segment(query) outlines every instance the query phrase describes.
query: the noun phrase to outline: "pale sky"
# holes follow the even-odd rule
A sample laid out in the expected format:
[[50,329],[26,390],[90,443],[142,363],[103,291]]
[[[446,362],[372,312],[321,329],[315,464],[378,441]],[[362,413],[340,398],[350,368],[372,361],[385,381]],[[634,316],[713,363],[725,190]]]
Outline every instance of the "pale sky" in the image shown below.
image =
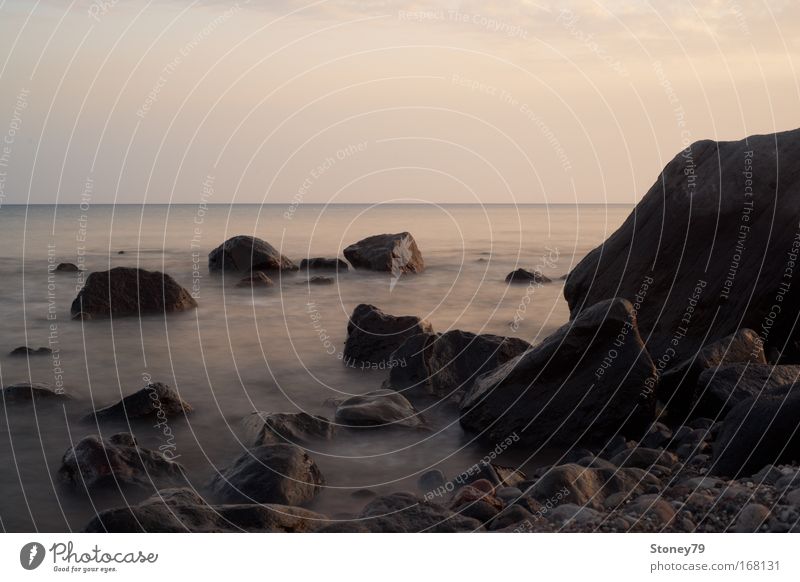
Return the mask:
[[705,138],[730,139],[799,127],[800,91],[795,59],[800,47],[800,3],[780,0],[630,1],[471,0],[421,1],[391,0],[188,2],[125,0],[0,0],[0,203],[79,203],[84,192],[94,202],[199,203],[204,183],[213,183],[212,202],[371,203],[389,201],[540,203],[634,203],[645,193],[663,167],[687,142]]

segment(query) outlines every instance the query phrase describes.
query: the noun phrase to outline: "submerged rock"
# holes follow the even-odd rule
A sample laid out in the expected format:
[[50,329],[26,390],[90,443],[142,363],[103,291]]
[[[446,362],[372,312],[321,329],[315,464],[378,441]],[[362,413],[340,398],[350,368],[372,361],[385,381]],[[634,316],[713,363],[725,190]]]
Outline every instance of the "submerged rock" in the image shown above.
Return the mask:
[[421,415],[404,396],[392,390],[386,389],[380,389],[363,395],[351,397],[345,400],[336,408],[335,421],[339,424],[352,427],[373,427],[384,426],[414,428],[425,428],[425,423]]
[[238,271],[242,272],[269,271],[298,271],[297,265],[283,255],[269,243],[259,238],[246,235],[238,235],[227,240],[221,245],[209,253],[208,261],[209,271]]
[[177,391],[171,387],[160,382],[155,382],[148,385],[140,390],[125,397],[115,404],[97,410],[85,416],[84,421],[99,420],[129,420],[149,418],[164,420],[192,412],[192,406],[181,398]]
[[74,319],[89,319],[171,313],[197,308],[197,303],[188,291],[182,287],[169,275],[159,272],[127,267],[116,267],[108,271],[96,272],[89,275],[84,286],[72,304],[71,313]]
[[318,257],[314,258],[310,258],[302,259],[300,265],[300,269],[307,270],[325,270],[348,271],[350,266],[344,261],[337,258],[325,258]]
[[390,272],[396,275],[407,273],[419,273],[424,271],[424,260],[413,236],[408,231],[396,234],[382,234],[369,237],[351,245],[344,249],[344,256],[354,268]]
[[57,401],[69,398],[64,392],[53,388],[50,384],[33,382],[33,383],[23,382],[4,387],[2,389],[2,401],[9,403],[51,401]]
[[14,357],[29,356],[33,356],[52,355],[52,350],[47,347],[32,348],[25,346],[20,346],[11,351],[9,355]]
[[385,313],[376,307],[366,304],[360,304],[354,310],[347,325],[347,338],[343,354],[346,364],[357,366],[363,363],[385,364],[392,354],[407,338],[420,333],[431,333],[433,329],[430,323],[415,316],[395,316]]
[[552,280],[545,276],[540,271],[534,271],[532,272],[522,268],[520,268],[508,274],[505,280],[508,283],[530,283],[532,282],[538,284],[550,283]]
[[55,268],[55,272],[78,272],[82,270],[76,265],[72,263],[59,263]]
[[604,445],[617,432],[637,439],[642,437],[654,420],[656,371],[637,330],[635,314],[630,303],[622,298],[598,303],[558,330],[538,345],[477,379],[461,403],[461,423],[464,428],[481,433],[482,438],[496,442],[517,433],[524,443],[535,446],[546,444],[574,446],[578,442]]
[[254,446],[279,443],[302,444],[319,440],[330,440],[334,433],[334,427],[328,419],[320,416],[315,416],[304,412],[292,413],[274,413],[254,412],[247,416],[243,421],[244,426],[250,440]]
[[242,288],[259,287],[270,287],[274,286],[274,282],[262,271],[256,271],[241,279],[235,286]]

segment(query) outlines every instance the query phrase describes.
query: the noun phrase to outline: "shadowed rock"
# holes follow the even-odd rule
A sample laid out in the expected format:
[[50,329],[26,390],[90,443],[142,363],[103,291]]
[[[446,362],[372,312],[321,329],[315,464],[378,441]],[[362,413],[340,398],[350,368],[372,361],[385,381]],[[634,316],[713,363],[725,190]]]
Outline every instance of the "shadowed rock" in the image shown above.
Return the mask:
[[68,396],[61,391],[54,389],[51,385],[44,383],[29,383],[25,382],[11,385],[2,388],[2,400],[8,403],[36,402],[45,401],[56,401],[68,399]]
[[520,268],[508,274],[505,280],[508,283],[530,283],[532,282],[538,284],[550,283],[551,279],[543,275],[541,272],[537,271],[532,272],[522,268]]
[[51,355],[53,351],[49,348],[45,347],[40,347],[35,349],[25,346],[20,346],[11,351],[9,355],[14,357],[31,356],[36,356]]
[[299,267],[267,242],[259,238],[245,235],[238,235],[227,240],[221,245],[209,253],[208,265],[210,271],[238,271],[242,272],[257,271],[296,271]]
[[255,446],[285,442],[292,444],[303,444],[319,440],[330,440],[334,432],[334,427],[327,418],[311,415],[305,412],[287,413],[275,413],[253,412],[242,421],[250,442]]
[[351,245],[344,249],[345,257],[354,268],[390,272],[396,275],[407,273],[419,273],[424,271],[424,261],[421,253],[412,235],[407,232],[395,234],[383,234],[371,236]]
[[300,269],[307,270],[325,270],[346,271],[350,270],[348,264],[343,260],[336,258],[327,258],[318,257],[314,258],[301,259]]
[[478,520],[463,516],[433,502],[422,500],[411,493],[401,492],[377,498],[364,507],[359,516],[359,523],[365,531],[391,533],[416,533],[429,532],[433,533],[466,532],[481,529],[482,525]]
[[336,409],[335,420],[338,424],[354,427],[366,427],[385,426],[415,428],[425,428],[425,423],[421,415],[404,396],[392,390],[380,389],[366,394],[349,398],[343,401]]
[[125,397],[120,401],[114,404],[97,410],[84,417],[84,421],[101,420],[129,420],[149,418],[163,420],[188,413],[193,411],[192,406],[183,400],[175,389],[160,382],[148,384],[145,388]]
[[59,263],[54,270],[57,272],[79,272],[81,269],[76,265],[72,263]]
[[274,282],[262,271],[256,271],[241,279],[236,285],[236,286],[240,288],[263,287],[270,287],[274,286]]
[[360,304],[354,310],[347,325],[347,338],[344,350],[344,360],[351,365],[358,365],[363,362],[381,364],[386,362],[394,351],[399,347],[410,337],[420,333],[431,333],[433,329],[430,323],[415,316],[395,316],[387,314],[376,307],[366,304]]

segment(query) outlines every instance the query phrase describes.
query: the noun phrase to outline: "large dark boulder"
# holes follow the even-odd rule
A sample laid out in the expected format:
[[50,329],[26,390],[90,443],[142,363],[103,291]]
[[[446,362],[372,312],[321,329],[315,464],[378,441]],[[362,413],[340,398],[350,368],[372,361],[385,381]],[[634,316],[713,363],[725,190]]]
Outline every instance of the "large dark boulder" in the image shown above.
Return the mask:
[[441,398],[458,397],[472,386],[477,377],[507,362],[530,348],[530,344],[521,339],[487,334],[476,334],[459,330],[452,330],[442,334],[419,334],[408,339],[391,355],[391,361],[395,363],[390,372],[389,385],[396,390],[413,390],[419,388],[426,392]]
[[745,326],[758,332],[768,347],[781,350],[788,339],[791,346],[781,363],[792,363],[798,352],[793,345],[797,333],[795,324],[800,296],[800,285],[792,280],[800,244],[798,221],[800,214],[800,129],[773,134],[753,136],[735,142],[698,141],[672,159],[621,227],[600,246],[589,253],[568,276],[564,291],[573,317],[595,303],[613,297],[623,297],[638,305],[639,328],[655,361],[674,350],[674,362],[695,354],[702,344],[724,337]]
[[424,269],[424,260],[413,236],[408,231],[396,234],[382,234],[369,237],[351,245],[344,249],[344,256],[354,268],[390,272],[395,275],[407,273],[421,273]]
[[181,465],[158,452],[139,446],[134,437],[127,433],[118,433],[105,440],[95,434],[85,437],[64,453],[58,475],[62,483],[76,489],[85,489],[89,490],[101,487],[117,488],[121,486],[133,486],[147,489],[152,487],[154,483],[176,483],[185,481],[184,471]]
[[170,276],[164,273],[135,268],[116,267],[108,271],[91,273],[71,306],[71,313],[74,319],[88,319],[170,313],[197,308],[197,303],[188,291],[181,286]]
[[463,516],[438,504],[418,498],[411,493],[400,492],[373,499],[362,511],[359,516],[359,522],[366,531],[384,533],[437,533],[468,532],[482,529],[482,524],[478,520]]
[[344,351],[344,361],[349,365],[358,367],[364,364],[376,364],[385,366],[392,353],[410,337],[422,333],[431,333],[433,329],[430,323],[415,316],[395,316],[385,313],[376,307],[366,304],[360,304],[354,310],[347,325],[347,338]]
[[461,403],[461,423],[464,428],[481,433],[482,437],[495,443],[515,433],[526,443],[535,446],[546,444],[571,446],[579,442],[602,444],[618,432],[636,439],[642,437],[654,419],[656,372],[653,362],[645,349],[637,328],[635,314],[630,303],[623,299],[614,299],[596,304],[562,327],[537,346],[477,379]]
[[221,245],[209,253],[208,261],[209,271],[238,271],[242,272],[257,271],[294,271],[298,269],[297,265],[283,255],[269,243],[259,238],[246,235],[238,235],[227,240]]
[[302,508],[271,504],[210,505],[190,488],[162,490],[138,505],[108,509],[101,512],[89,522],[84,531],[91,533],[185,533],[246,532],[281,533],[301,533],[313,531],[327,523],[325,516]]
[[125,397],[116,403],[96,410],[85,417],[85,422],[95,419],[102,420],[120,420],[151,419],[164,420],[192,412],[192,406],[181,398],[177,391],[168,385],[158,382],[149,384],[140,390]]
[[369,393],[348,398],[339,404],[335,413],[335,421],[339,424],[351,427],[388,427],[423,428],[427,425],[421,415],[403,395],[390,389],[380,389]]
[[334,425],[326,418],[309,414],[305,412],[285,413],[273,413],[255,412],[248,415],[243,421],[244,428],[252,444],[256,446],[286,442],[292,444],[303,444],[320,440],[330,440],[334,433]]
[[769,394],[775,389],[800,380],[800,366],[759,364],[733,364],[708,370],[701,374],[697,384],[693,409],[693,416],[715,418],[726,414],[739,403],[751,397],[757,397],[763,393]]
[[288,444],[270,444],[256,447],[244,452],[228,467],[221,470],[211,481],[211,492],[224,503],[274,503],[288,505],[302,505],[311,501],[324,485],[324,479],[320,470],[312,458],[303,450],[296,446]]
[[713,446],[713,458],[711,473],[732,477],[752,475],[769,464],[775,465],[800,461],[800,429],[797,424],[800,417],[800,383],[775,389],[768,394],[742,401],[727,414]]

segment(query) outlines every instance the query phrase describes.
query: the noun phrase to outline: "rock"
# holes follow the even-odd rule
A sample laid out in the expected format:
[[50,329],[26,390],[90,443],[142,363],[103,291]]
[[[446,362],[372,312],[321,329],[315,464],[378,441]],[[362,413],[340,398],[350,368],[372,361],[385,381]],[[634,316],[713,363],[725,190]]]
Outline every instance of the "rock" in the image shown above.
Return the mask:
[[275,413],[255,412],[248,415],[243,421],[248,437],[253,446],[258,446],[266,444],[275,444],[285,442],[291,444],[305,444],[322,440],[330,440],[334,433],[334,427],[326,417],[311,415],[305,412],[285,413]]
[[496,507],[488,503],[484,500],[479,500],[469,504],[461,506],[456,512],[464,517],[472,518],[482,523],[486,523],[494,519],[499,514],[500,510]]
[[369,503],[361,512],[359,516],[364,527],[370,532],[401,533],[410,533],[431,532],[435,533],[468,532],[477,530],[481,528],[481,523],[477,520],[457,514],[435,503],[420,499],[410,493],[401,492],[379,497]]
[[420,273],[424,271],[424,261],[421,253],[412,235],[406,232],[395,234],[382,234],[369,237],[351,245],[344,249],[345,257],[355,269],[363,269],[390,272],[395,276],[408,273]]
[[306,281],[305,284],[310,285],[330,285],[334,284],[335,280],[331,277],[319,276],[313,276]]
[[427,492],[432,491],[446,484],[446,477],[442,471],[433,469],[435,470],[430,470],[422,474],[417,481],[417,485],[420,491]]
[[664,500],[661,495],[654,494],[640,496],[626,506],[624,510],[626,514],[637,516],[641,519],[649,520],[659,527],[664,527],[670,524],[675,518],[676,514],[675,510],[670,503]]
[[647,469],[655,465],[661,465],[670,466],[675,464],[678,460],[675,454],[663,450],[659,450],[642,447],[638,447],[634,449],[620,453],[610,460],[615,465],[621,467],[635,467]]
[[116,267],[108,271],[90,273],[85,284],[72,304],[71,313],[74,319],[88,319],[172,313],[196,308],[197,304],[188,291],[182,287],[169,275],[159,272],[127,267]]
[[753,397],[758,397],[762,392],[768,394],[774,389],[794,382],[800,378],[800,366],[790,365],[748,364],[733,364],[707,370],[701,374],[697,383],[694,398],[694,413],[714,417],[724,417],[731,409],[744,400]]
[[550,522],[560,525],[565,525],[570,522],[583,526],[586,526],[594,522],[602,521],[604,515],[596,510],[589,507],[581,506],[571,503],[565,503],[556,507],[549,513],[548,518]]
[[486,334],[476,334],[459,330],[452,330],[443,334],[419,334],[408,339],[392,354],[391,359],[398,362],[406,362],[405,366],[393,366],[390,371],[389,383],[393,389],[402,390],[420,388],[425,392],[440,398],[457,397],[470,388],[478,376],[494,369],[521,354],[531,347],[522,339]]
[[350,266],[344,261],[337,258],[312,258],[302,259],[300,265],[300,269],[305,270],[311,269],[314,270],[325,270],[348,271]]
[[[484,482],[488,487],[483,486],[479,483],[475,483],[463,487],[458,490],[450,504],[450,509],[454,511],[461,512],[468,506],[481,502],[492,508],[493,514],[489,518],[493,517],[497,513],[504,508],[503,502],[496,498],[493,493],[493,489],[490,483]],[[469,516],[484,522],[489,519],[482,519],[474,515]]]
[[72,263],[59,263],[55,268],[55,272],[78,272],[82,270],[76,265]]
[[673,435],[672,430],[662,423],[656,421],[650,428],[642,440],[641,443],[644,447],[655,448],[666,446],[672,437]]
[[9,403],[31,402],[34,401],[38,403],[44,401],[58,401],[69,398],[64,392],[54,389],[51,385],[44,383],[30,383],[24,382],[11,385],[2,388],[2,401]]
[[532,283],[539,284],[550,283],[551,280],[538,271],[531,272],[525,269],[521,268],[508,274],[504,280],[508,283]]
[[768,464],[750,478],[754,483],[774,486],[777,481],[784,475],[778,468],[771,464]]
[[542,343],[494,370],[478,378],[461,402],[461,424],[466,429],[480,432],[482,437],[496,442],[511,434],[518,434],[524,442],[532,446],[576,445],[576,439],[585,444],[605,444],[617,431],[639,439],[654,420],[655,408],[654,387],[657,380],[656,371],[637,331],[635,315],[629,302],[616,299],[595,305],[545,339]]
[[769,509],[763,505],[758,503],[748,503],[739,514],[731,531],[738,533],[754,533],[758,532],[762,525],[769,519],[770,513]]
[[694,477],[682,481],[681,484],[686,486],[691,489],[698,490],[705,490],[714,489],[720,487],[722,483],[720,480],[712,477]]
[[149,418],[163,420],[193,412],[192,406],[181,398],[177,391],[171,387],[160,382],[155,382],[136,392],[125,397],[117,403],[97,410],[84,417],[84,421],[101,420],[128,420]]
[[490,530],[495,531],[503,529],[507,527],[513,526],[521,522],[532,520],[533,515],[523,507],[515,504],[516,505],[510,505],[503,509],[492,521],[489,525]]
[[83,530],[90,533],[198,533],[231,532],[300,533],[314,531],[328,522],[325,516],[302,508],[271,504],[209,505],[190,488],[163,490],[137,505],[110,509],[100,512]]
[[415,428],[425,428],[425,423],[420,414],[404,396],[392,390],[380,389],[362,395],[349,398],[343,401],[337,408],[335,414],[336,423],[351,427],[370,427],[385,426]]
[[505,487],[498,487],[495,492],[495,496],[502,501],[507,504],[513,503],[522,497],[523,493],[519,488],[515,487],[503,486]]
[[800,214],[800,197],[796,196],[800,174],[794,170],[800,155],[800,129],[773,134],[752,136],[740,141],[718,142],[707,140],[696,142],[674,157],[625,222],[611,237],[590,252],[569,275],[564,292],[573,317],[593,304],[612,297],[641,298],[638,314],[640,331],[648,340],[648,349],[656,361],[667,354],[676,330],[687,329],[675,348],[674,362],[695,354],[706,337],[712,342],[744,327],[760,331],[768,329],[767,347],[782,348],[789,339],[789,348],[782,356],[791,360],[795,335],[794,315],[779,315],[774,323],[768,317],[779,294],[783,312],[795,312],[800,286],[792,285],[791,291],[778,291],[796,251],[797,219]]
[[73,488],[89,490],[102,487],[117,488],[121,486],[133,486],[148,489],[152,487],[154,482],[176,483],[185,481],[184,470],[180,464],[171,460],[162,454],[139,446],[133,436],[128,433],[117,433],[105,440],[97,435],[86,436],[64,454],[58,473],[59,479],[65,484]]
[[[658,398],[666,404],[671,418],[676,422],[683,422],[696,398],[696,392],[698,388],[698,381],[703,374],[711,373],[721,366],[738,363],[749,363],[762,364],[766,363],[763,347],[763,342],[757,333],[749,329],[741,329],[730,335],[706,345],[694,356],[669,369],[663,374],[658,390]],[[692,415],[703,415],[703,410],[692,410]]]
[[298,271],[297,265],[283,255],[269,243],[259,238],[246,235],[237,235],[227,240],[221,245],[209,253],[208,260],[209,271],[235,271],[244,272],[267,271]]
[[794,386],[784,387],[785,395],[777,394],[778,389],[773,394],[756,399],[750,398],[737,405],[725,417],[722,428],[713,446],[713,463],[711,469],[714,473],[733,477],[740,474],[751,474],[768,464],[775,464],[800,459],[800,432],[797,428],[797,420],[800,416],[800,393]]
[[347,339],[345,344],[344,353],[345,362],[350,365],[359,365],[363,363],[377,364],[386,366],[392,353],[410,337],[422,333],[429,333],[433,331],[431,324],[427,321],[414,316],[395,316],[387,314],[372,305],[360,304],[354,310],[350,318],[347,328]]
[[262,271],[255,271],[240,280],[235,286],[242,288],[261,287],[270,287],[274,286],[274,282]]
[[26,356],[27,357],[34,356],[51,355],[53,351],[49,348],[45,347],[40,347],[35,349],[25,346],[21,346],[16,348],[9,353],[9,356],[16,357]]
[[210,486],[212,493],[225,503],[275,503],[287,505],[302,505],[312,501],[325,483],[321,472],[312,458],[300,448],[290,444],[271,444],[256,447],[243,453],[229,466],[213,477]]

